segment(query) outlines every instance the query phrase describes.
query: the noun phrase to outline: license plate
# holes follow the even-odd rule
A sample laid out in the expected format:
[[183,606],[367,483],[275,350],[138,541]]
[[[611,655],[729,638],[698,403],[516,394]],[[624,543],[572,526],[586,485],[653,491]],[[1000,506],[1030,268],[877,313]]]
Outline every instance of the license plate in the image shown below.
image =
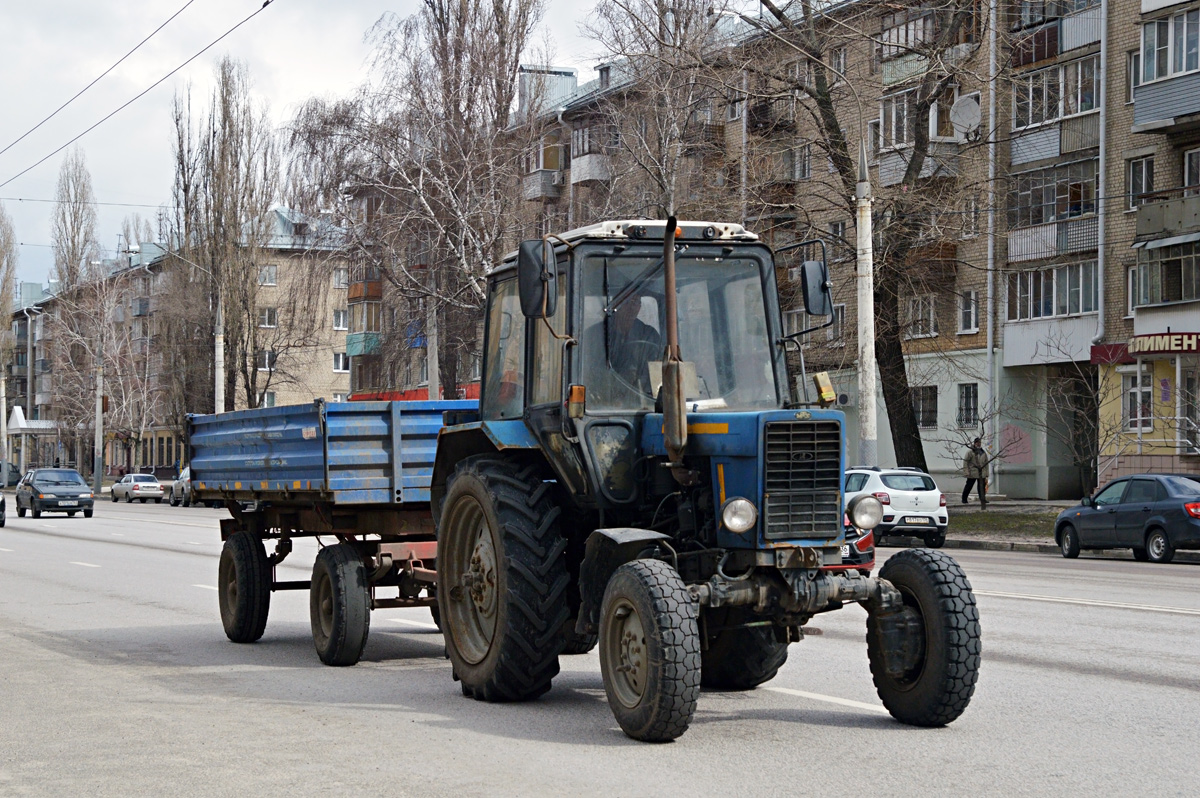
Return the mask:
[[70,507],[78,506],[78,501],[74,500],[67,501],[65,500],[59,500],[59,506],[63,506]]
[[930,523],[929,519],[925,517],[905,517],[904,522],[907,524],[917,524],[926,525]]
[[850,555],[850,545],[842,545],[840,548],[840,555],[842,559],[847,559]]

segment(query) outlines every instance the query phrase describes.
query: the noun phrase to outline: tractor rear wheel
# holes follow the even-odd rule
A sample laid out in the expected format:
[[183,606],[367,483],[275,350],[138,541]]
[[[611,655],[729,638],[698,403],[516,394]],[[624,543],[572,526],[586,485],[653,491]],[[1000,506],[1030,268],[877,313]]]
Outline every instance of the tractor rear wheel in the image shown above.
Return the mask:
[[438,530],[439,612],[449,657],[465,694],[484,701],[515,701],[532,699],[548,691],[559,668],[558,657],[565,643],[561,631],[569,610],[564,597],[569,579],[565,559],[566,540],[559,534],[560,509],[537,464],[487,455],[468,458],[460,463],[448,484]]
[[686,731],[693,717],[700,691],[701,671],[700,639],[695,604],[678,573],[667,563],[656,560],[635,560],[619,567],[608,582],[602,602],[599,639],[602,676],[610,708],[623,731],[634,740],[664,742],[678,738]]
[[946,725],[959,717],[968,705],[977,682],[981,656],[980,626],[976,603],[967,577],[955,560],[943,552],[926,549],[908,549],[889,558],[880,571],[880,578],[888,581],[901,593],[905,612],[909,614],[910,627],[918,636],[910,663],[898,673],[889,673],[879,631],[873,615],[868,615],[867,642],[870,668],[879,697],[893,717],[906,724],[929,727]]
[[271,568],[262,540],[243,530],[236,532],[225,541],[218,565],[218,593],[220,612],[225,631],[230,640],[237,643],[252,643],[263,636],[269,611]]
[[708,635],[708,648],[702,652],[702,686],[722,690],[750,690],[774,678],[787,659],[787,644],[779,642],[771,625],[742,626],[757,617],[741,608],[722,608],[705,611],[704,627]]

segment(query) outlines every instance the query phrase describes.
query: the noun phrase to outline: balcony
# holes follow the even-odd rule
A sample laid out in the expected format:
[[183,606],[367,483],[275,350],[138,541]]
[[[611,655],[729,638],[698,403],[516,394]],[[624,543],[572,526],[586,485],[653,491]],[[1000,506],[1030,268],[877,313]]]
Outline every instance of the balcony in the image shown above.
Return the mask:
[[579,185],[593,185],[605,183],[611,179],[611,156],[601,153],[586,153],[573,158],[571,168],[571,183]]
[[1200,188],[1176,188],[1152,193],[1145,196],[1146,201],[1137,207],[1136,232],[1137,240],[1145,245],[1151,242],[1158,243],[1158,240],[1186,235],[1200,231]]
[[150,297],[137,297],[132,300],[132,315],[135,317],[141,317],[149,315],[151,311]]
[[[697,122],[688,125],[683,131],[683,144],[688,154],[702,154],[708,152],[716,153],[723,148],[725,141],[725,126],[720,123]],[[572,169],[578,169],[578,156]]]
[[382,300],[382,281],[378,280],[367,280],[363,281],[351,282],[348,287],[347,301],[350,302],[375,300],[375,301]]
[[795,100],[791,97],[786,97],[758,101],[751,104],[748,109],[747,124],[751,131],[760,135],[768,135],[774,133],[787,133],[795,130]]
[[[929,142],[929,155],[925,159],[918,179],[953,176],[958,175],[958,145],[950,142]],[[903,179],[912,155],[912,147],[908,148],[888,150],[880,153],[878,171],[880,183],[884,186],[898,185]]]
[[346,336],[346,352],[349,357],[353,358],[378,353],[380,345],[380,333],[351,333]]
[[1141,85],[1134,90],[1134,115],[1132,133],[1189,133],[1200,129],[1200,72],[1191,72]]
[[541,169],[525,175],[522,182],[523,198],[528,201],[540,201],[556,199],[561,195],[562,174],[559,170]]
[[912,248],[905,259],[905,270],[909,279],[934,287],[952,285],[956,278],[958,261],[956,243],[949,241],[939,241],[928,245]]
[[1090,215],[1038,225],[1008,231],[1008,261],[1013,262],[1027,261],[1096,250],[1098,239],[1097,216]]
[[[883,61],[881,68],[882,85],[886,87],[902,83],[928,71],[929,60],[927,56],[917,53],[910,53]],[[944,63],[953,64],[967,58],[976,46],[970,43],[962,43],[947,49],[940,60]]]

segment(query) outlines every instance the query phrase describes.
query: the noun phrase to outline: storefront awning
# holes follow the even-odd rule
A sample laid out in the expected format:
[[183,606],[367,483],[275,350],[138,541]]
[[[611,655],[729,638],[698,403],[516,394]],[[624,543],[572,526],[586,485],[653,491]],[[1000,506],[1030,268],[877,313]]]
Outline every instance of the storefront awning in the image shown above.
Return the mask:
[[1200,241],[1200,232],[1195,232],[1166,238],[1137,242],[1132,245],[1133,248],[1158,249],[1157,248],[1192,242]]

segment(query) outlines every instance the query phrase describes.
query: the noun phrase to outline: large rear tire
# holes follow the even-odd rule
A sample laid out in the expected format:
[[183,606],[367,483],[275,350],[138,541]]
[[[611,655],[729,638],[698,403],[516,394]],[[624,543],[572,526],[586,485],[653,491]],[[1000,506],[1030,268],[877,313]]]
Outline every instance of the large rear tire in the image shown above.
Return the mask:
[[347,543],[324,547],[318,554],[314,565],[310,591],[310,615],[313,637],[318,655],[325,664],[333,666],[354,665],[360,659],[369,635],[370,609],[370,596],[365,564],[355,549]]
[[705,611],[704,627],[708,637],[708,648],[702,652],[702,686],[722,690],[750,690],[774,678],[787,659],[787,644],[779,642],[771,625],[759,626],[738,625],[753,622],[756,616],[739,608],[722,608]]
[[485,701],[516,701],[536,698],[550,689],[552,678],[559,672],[558,656],[565,644],[561,630],[569,612],[564,596],[569,580],[564,554],[567,541],[560,536],[558,521],[561,511],[538,465],[494,456],[475,456],[460,463],[448,485],[438,532],[439,612],[449,657],[464,694]]
[[696,708],[701,682],[701,652],[696,607],[677,571],[659,560],[635,560],[619,567],[608,582],[602,604],[599,636],[601,669],[608,702],[621,729],[632,739],[650,742],[664,742],[678,738],[687,730]]
[[229,537],[223,547],[218,566],[218,596],[222,622],[228,638],[235,643],[252,643],[263,636],[269,611],[271,570],[262,541],[245,531],[238,531]]
[[907,549],[889,558],[878,575],[888,581],[901,593],[906,611],[912,610],[920,636],[914,665],[899,674],[888,674],[878,630],[873,616],[868,615],[867,642],[870,667],[879,698],[893,717],[906,724],[928,727],[942,726],[958,718],[968,705],[977,682],[981,656],[981,642],[977,606],[969,583],[960,566],[946,553],[925,549]]

